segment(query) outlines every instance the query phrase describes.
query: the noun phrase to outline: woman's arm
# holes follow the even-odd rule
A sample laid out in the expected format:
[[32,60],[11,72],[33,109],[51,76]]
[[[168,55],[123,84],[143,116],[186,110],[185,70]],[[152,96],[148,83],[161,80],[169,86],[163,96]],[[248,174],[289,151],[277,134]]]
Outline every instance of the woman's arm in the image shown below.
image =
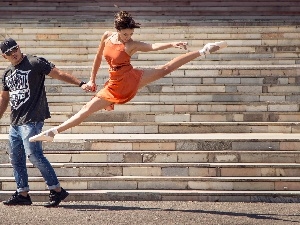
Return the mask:
[[111,35],[111,32],[107,31],[103,34],[103,35],[101,39],[100,43],[98,47],[97,53],[96,53],[92,67],[92,69],[89,83],[87,84],[91,85],[96,91],[96,86],[95,82],[96,80],[96,76],[101,64],[103,53],[104,48],[106,39]]
[[132,54],[138,51],[144,52],[155,51],[162,50],[173,47],[178,48],[182,48],[187,49],[187,42],[181,42],[182,41],[178,42],[162,43],[147,44],[149,43],[139,42],[134,42],[134,51]]

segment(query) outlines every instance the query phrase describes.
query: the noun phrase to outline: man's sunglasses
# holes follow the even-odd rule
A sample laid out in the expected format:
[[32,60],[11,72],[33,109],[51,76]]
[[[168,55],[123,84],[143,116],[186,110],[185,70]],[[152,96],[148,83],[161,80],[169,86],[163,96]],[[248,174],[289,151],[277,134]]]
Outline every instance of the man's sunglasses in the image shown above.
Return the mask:
[[4,53],[6,56],[10,56],[16,52],[18,52],[16,51],[20,48],[17,46],[13,47],[13,48],[8,50],[8,51]]

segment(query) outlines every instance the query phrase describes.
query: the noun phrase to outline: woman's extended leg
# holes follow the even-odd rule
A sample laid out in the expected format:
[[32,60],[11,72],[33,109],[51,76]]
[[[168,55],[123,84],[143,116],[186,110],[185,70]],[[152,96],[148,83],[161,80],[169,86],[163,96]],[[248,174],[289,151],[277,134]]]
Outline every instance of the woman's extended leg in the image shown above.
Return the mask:
[[143,74],[143,76],[140,82],[139,88],[141,88],[152,82],[153,82],[163,77],[182,66],[183,65],[201,56],[204,56],[211,53],[221,49],[227,47],[227,43],[224,41],[220,42],[210,43],[207,44],[199,51],[188,52],[188,53],[181,55],[173,59],[169,62],[164,65],[152,70],[145,70]]

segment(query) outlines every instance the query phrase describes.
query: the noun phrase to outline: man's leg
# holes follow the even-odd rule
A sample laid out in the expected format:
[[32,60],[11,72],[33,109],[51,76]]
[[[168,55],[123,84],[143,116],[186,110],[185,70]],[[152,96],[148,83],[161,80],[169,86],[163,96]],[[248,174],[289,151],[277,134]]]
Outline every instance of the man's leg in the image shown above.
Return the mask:
[[42,148],[42,142],[29,142],[29,138],[41,132],[43,126],[43,122],[36,123],[30,123],[21,127],[23,128],[21,132],[23,138],[23,142],[26,154],[29,160],[34,166],[38,168],[42,175],[50,191],[50,201],[44,206],[51,207],[56,206],[63,200],[68,196],[68,192],[67,192],[61,187],[55,172],[52,166],[46,157],[44,156]]
[[9,200],[2,202],[6,205],[30,205],[33,203],[32,202],[29,195],[28,194],[29,188],[28,181],[28,177],[26,165],[26,159],[24,147],[22,141],[22,139],[19,133],[19,126],[12,126],[10,127],[9,136],[9,150],[10,160],[13,167],[13,171],[15,179],[17,186],[17,190],[12,196]]

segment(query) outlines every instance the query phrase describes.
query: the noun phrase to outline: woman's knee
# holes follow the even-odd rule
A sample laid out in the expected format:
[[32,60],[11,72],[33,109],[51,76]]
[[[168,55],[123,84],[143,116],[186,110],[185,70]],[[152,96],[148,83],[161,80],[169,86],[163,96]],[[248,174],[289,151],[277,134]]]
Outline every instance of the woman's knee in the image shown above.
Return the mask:
[[95,96],[93,99],[83,106],[79,113],[83,114],[84,116],[88,116],[102,109],[103,109],[112,104],[112,103],[105,100],[99,97]]
[[167,64],[164,65],[159,68],[161,71],[161,75],[162,77],[172,72],[173,71],[171,67]]

